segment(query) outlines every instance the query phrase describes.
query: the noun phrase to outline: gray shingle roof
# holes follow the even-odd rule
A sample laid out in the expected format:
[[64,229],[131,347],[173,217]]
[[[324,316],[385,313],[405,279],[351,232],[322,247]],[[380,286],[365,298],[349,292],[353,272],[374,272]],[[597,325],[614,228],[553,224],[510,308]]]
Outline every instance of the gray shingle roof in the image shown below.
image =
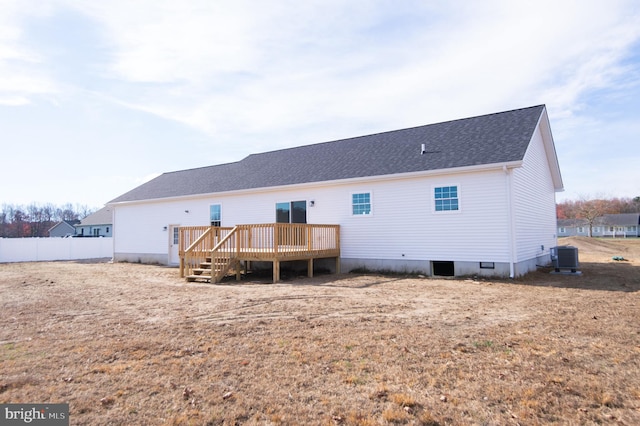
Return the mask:
[[581,219],[572,218],[568,219],[557,219],[557,223],[558,227],[567,227],[584,226],[588,225],[588,221],[585,219]]
[[597,223],[604,225],[619,226],[640,225],[640,213],[624,213],[622,214],[606,214],[598,218]]
[[[446,169],[470,166],[505,163],[522,160],[545,106],[539,105],[532,107],[370,135],[250,155],[238,162],[166,173],[114,199],[110,203],[125,202],[269,187],[354,178]],[[426,153],[421,155],[421,144],[426,146]]]
[[111,208],[104,207],[89,215],[80,221],[79,225],[75,225],[77,226],[100,225],[111,225],[113,220]]

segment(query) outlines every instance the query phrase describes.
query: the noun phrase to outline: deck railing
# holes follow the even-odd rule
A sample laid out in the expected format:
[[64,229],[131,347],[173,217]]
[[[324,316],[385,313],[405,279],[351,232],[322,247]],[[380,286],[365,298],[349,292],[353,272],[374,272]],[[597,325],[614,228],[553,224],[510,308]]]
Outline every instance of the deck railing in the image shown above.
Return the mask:
[[297,224],[271,223],[267,224],[258,224],[238,225],[233,228],[207,227],[180,227],[180,260],[182,277],[190,275],[192,270],[210,258],[212,265],[227,265],[233,260],[260,261],[268,261],[277,262],[281,261],[340,256],[340,244],[339,225]]

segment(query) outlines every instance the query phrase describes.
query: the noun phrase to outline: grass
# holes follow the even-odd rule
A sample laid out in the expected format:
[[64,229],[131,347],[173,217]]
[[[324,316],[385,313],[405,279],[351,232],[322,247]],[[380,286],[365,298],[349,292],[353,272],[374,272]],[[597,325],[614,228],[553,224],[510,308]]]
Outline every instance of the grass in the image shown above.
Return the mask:
[[[580,251],[583,273],[580,277],[555,276],[542,271],[518,280],[445,280],[377,275],[330,275],[278,284],[247,283],[230,285],[184,284],[173,269],[133,264],[47,263],[0,265],[0,402],[69,402],[71,424],[151,424],[176,425],[231,424],[316,425],[583,424],[640,424],[640,331],[637,326],[640,315],[640,243],[606,242],[606,252],[600,251],[602,243]],[[612,251],[623,253],[628,263],[610,261]]]

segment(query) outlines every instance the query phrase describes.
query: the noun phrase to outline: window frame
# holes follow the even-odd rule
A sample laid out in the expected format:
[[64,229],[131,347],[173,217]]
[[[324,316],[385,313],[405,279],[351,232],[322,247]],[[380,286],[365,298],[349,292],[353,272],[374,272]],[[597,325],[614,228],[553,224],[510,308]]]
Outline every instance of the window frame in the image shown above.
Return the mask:
[[[461,187],[459,183],[450,183],[448,184],[440,184],[431,186],[431,197],[430,195],[432,209],[432,213],[437,214],[453,214],[462,212],[461,193]],[[456,195],[455,200],[457,200],[457,209],[453,210],[437,210],[436,195],[436,189],[456,187]],[[448,200],[454,199],[455,198],[449,197]]]
[[[350,192],[349,200],[350,206],[350,215],[353,217],[369,217],[373,216],[374,212],[373,205],[373,191],[369,190],[363,190],[361,191],[354,191]],[[354,196],[359,195],[363,195],[368,194],[369,198],[368,202],[369,208],[369,213],[362,213],[358,214],[354,213],[354,208],[356,205],[359,206],[365,205],[367,203],[354,203]]]
[[[210,212],[209,218],[210,226],[215,226],[220,227],[222,226],[222,204],[220,203],[211,203],[209,209],[209,214]],[[212,214],[212,209],[214,206],[218,206],[218,220],[213,221]],[[219,222],[219,224],[218,225],[214,225],[213,222]]]

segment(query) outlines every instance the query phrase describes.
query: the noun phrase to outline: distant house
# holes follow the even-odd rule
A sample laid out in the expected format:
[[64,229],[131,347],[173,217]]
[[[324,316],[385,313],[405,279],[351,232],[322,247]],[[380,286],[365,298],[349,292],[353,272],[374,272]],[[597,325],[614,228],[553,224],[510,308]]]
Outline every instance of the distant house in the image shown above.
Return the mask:
[[639,237],[640,213],[628,213],[624,214],[608,214],[601,217],[597,222],[597,234],[594,229],[594,236],[615,237]]
[[575,236],[612,237],[617,238],[636,237],[640,237],[640,213],[626,213],[624,214],[607,214],[595,219],[590,233],[589,224],[587,220],[583,219],[558,219],[558,237]]
[[557,245],[557,231],[555,193],[564,189],[546,109],[544,105],[359,137],[250,155],[238,162],[166,173],[110,201],[114,222],[114,260],[169,264],[179,264],[178,241],[181,227],[233,227],[237,225],[275,223],[339,224],[340,266],[346,271],[358,268],[419,272],[428,275],[465,275],[472,274],[516,277],[536,269],[536,265],[550,263],[550,248]]
[[558,231],[558,237],[581,236],[589,236],[589,224],[587,220],[581,219],[557,219]]
[[111,237],[113,233],[113,225],[112,210],[107,207],[103,207],[103,208],[89,215],[80,221],[79,224],[75,225],[75,233],[77,236],[88,237]]
[[52,227],[48,231],[50,237],[67,237],[75,235],[75,229],[74,225],[80,221],[75,220],[73,221],[61,221],[57,223]]

